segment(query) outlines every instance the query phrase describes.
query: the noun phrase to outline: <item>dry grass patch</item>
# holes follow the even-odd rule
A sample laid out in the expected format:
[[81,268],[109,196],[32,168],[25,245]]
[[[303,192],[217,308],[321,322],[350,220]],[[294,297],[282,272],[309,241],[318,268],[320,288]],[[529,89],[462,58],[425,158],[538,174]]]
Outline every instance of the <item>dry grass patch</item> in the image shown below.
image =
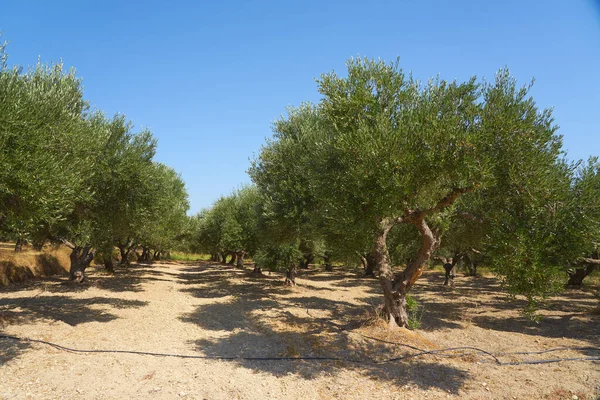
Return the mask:
[[53,249],[49,249],[42,251],[35,251],[30,249],[26,249],[21,252],[13,252],[11,244],[3,244],[0,248],[0,285],[5,285],[30,280],[35,278],[67,273],[70,263],[69,257],[70,249],[63,246]]

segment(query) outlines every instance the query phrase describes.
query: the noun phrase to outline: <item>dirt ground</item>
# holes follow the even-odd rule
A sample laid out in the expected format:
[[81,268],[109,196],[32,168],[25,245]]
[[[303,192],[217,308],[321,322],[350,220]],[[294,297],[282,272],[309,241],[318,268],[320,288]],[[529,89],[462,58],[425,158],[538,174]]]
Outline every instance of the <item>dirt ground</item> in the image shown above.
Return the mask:
[[[65,278],[53,278],[0,288],[0,334],[43,340],[78,349],[119,350],[215,357],[222,356],[235,359],[163,357],[126,353],[74,353],[37,343],[0,339],[0,399],[345,399],[595,399],[600,398],[600,363],[596,361],[566,361],[558,363],[530,365],[498,365],[490,356],[469,350],[459,356],[452,352],[424,355],[393,361],[384,361],[417,353],[406,345],[429,350],[451,347],[474,346],[496,354],[502,362],[600,356],[600,319],[590,312],[598,302],[588,291],[571,291],[551,300],[539,324],[520,317],[517,302],[509,302],[494,278],[457,276],[453,289],[442,288],[443,276],[438,272],[426,272],[415,288],[414,296],[422,306],[421,327],[414,331],[389,331],[376,322],[368,322],[381,298],[378,282],[340,269],[329,273],[315,268],[301,272],[296,289],[282,286],[283,276],[275,274],[256,279],[246,271],[204,262],[143,265],[118,270],[115,277],[91,270],[91,284],[77,287],[64,282]],[[249,360],[242,357],[333,357],[339,360]],[[537,354],[505,354],[500,353],[541,351],[565,346],[582,348]]]

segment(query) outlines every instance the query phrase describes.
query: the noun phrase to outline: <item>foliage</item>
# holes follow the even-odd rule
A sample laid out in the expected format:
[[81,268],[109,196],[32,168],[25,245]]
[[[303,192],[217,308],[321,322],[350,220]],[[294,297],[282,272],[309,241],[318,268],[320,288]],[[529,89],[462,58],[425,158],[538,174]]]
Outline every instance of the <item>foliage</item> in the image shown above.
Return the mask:
[[411,296],[407,296],[406,298],[408,317],[408,329],[419,329],[421,325],[421,321],[424,308],[415,298]]
[[192,247],[198,251],[205,252],[213,255],[243,252],[252,256],[259,247],[259,225],[262,214],[262,204],[258,193],[255,187],[249,186],[241,189],[226,197],[222,197],[214,203],[213,207],[203,211],[192,219],[196,235],[196,242]]
[[[560,157],[561,142],[549,110],[540,111],[529,96],[529,86],[519,87],[507,70],[500,70],[493,82],[479,82],[474,77],[463,83],[433,79],[424,84],[403,73],[397,62],[389,64],[378,60],[352,59],[347,62],[348,76],[341,77],[334,73],[324,74],[317,82],[322,99],[318,105],[303,104],[275,123],[273,139],[267,142],[250,170],[251,176],[265,197],[284,215],[303,215],[306,221],[318,221],[330,246],[364,254],[382,232],[391,229],[387,242],[397,263],[407,260],[417,263],[404,271],[403,278],[409,287],[419,275],[420,265],[427,260],[439,237],[453,229],[471,233],[471,238],[481,240],[485,233],[489,243],[497,243],[498,257],[493,257],[493,265],[515,292],[526,292],[530,300],[553,291],[554,269],[543,261],[547,241],[537,236],[521,241],[521,235],[532,226],[521,225],[522,230],[514,229],[525,221],[543,221],[536,212],[546,207],[556,185],[562,185]],[[490,227],[459,226],[457,216],[474,211],[485,211],[485,219],[494,225],[493,235],[486,230]],[[467,243],[461,243],[454,236],[455,245],[465,247]],[[379,249],[383,261],[388,249]],[[515,243],[526,251],[515,251]]]
[[0,232],[3,237],[27,239],[42,243],[47,240],[67,240],[77,246],[92,246],[110,255],[113,245],[127,243],[131,246],[141,241],[162,249],[172,246],[183,223],[188,206],[184,184],[179,176],[166,166],[153,162],[156,142],[149,130],[132,133],[132,124],[120,115],[108,120],[100,111],[92,111],[83,96],[81,80],[76,77],[74,70],[66,72],[62,64],[42,64],[39,60],[36,66],[24,72],[19,66],[8,68],[4,44],[0,48],[0,201]]
[[254,260],[258,266],[267,268],[273,271],[283,271],[288,270],[293,266],[297,266],[303,258],[303,253],[300,251],[298,242],[286,244],[268,245],[261,247],[254,257]]

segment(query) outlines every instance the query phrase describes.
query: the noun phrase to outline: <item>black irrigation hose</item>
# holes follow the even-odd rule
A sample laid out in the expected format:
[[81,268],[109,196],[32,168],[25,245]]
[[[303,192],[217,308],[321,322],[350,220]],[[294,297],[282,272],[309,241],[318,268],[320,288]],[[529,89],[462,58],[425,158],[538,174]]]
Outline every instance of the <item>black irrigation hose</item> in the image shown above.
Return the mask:
[[559,347],[540,351],[518,352],[508,352],[496,353],[499,355],[524,355],[537,354],[541,354],[558,351],[572,350],[579,351],[596,351],[600,352],[600,348],[592,347]]
[[63,346],[47,341],[7,335],[0,335],[0,339],[9,339],[17,341],[37,343],[44,344],[64,351],[76,353],[113,353],[124,354],[145,355],[161,357],[170,357],[190,359],[225,360],[269,361],[279,361],[302,360],[325,361],[345,361],[359,363],[362,361],[333,357],[246,357],[224,356],[211,356],[189,355],[166,353],[160,353],[139,351],[127,350],[96,350],[76,349]]
[[[493,357],[505,355],[521,355],[542,354],[551,352],[572,350],[573,351],[595,351],[600,352],[600,348],[594,347],[571,347],[565,346],[539,351],[515,352],[502,352],[493,354],[481,349],[473,347],[463,347],[459,349],[469,349],[485,354],[487,354]],[[368,339],[384,343],[396,345],[410,348],[418,351],[426,353],[433,352],[445,352],[450,350],[448,349],[444,349],[428,351],[409,345],[402,343],[389,341],[365,335],[359,333],[355,333],[361,336]]]
[[[248,357],[214,356],[184,355],[179,354],[147,352],[126,350],[87,350],[70,348],[46,341],[7,335],[0,335],[0,339],[8,339],[23,342],[28,342],[44,344],[63,351],[78,353],[114,353],[123,354],[146,355],[162,357],[172,357],[188,359],[229,360],[262,361],[292,361],[296,360],[313,361],[341,361],[355,363],[364,363],[381,364],[403,360],[429,354],[435,354],[460,350],[474,350],[480,352],[493,358],[498,365],[502,366],[532,364],[543,364],[560,362],[565,361],[600,361],[600,356],[596,357],[578,357],[510,362],[502,362],[493,354],[484,350],[473,347],[459,347],[433,350],[427,351],[423,350],[417,353],[380,361],[351,359],[336,357]],[[568,349],[578,349],[595,350],[600,351],[600,349],[591,347],[577,348],[571,348],[565,347],[539,352],[530,352],[533,354]],[[399,344],[393,342],[387,343]],[[462,355],[468,354],[463,352]]]

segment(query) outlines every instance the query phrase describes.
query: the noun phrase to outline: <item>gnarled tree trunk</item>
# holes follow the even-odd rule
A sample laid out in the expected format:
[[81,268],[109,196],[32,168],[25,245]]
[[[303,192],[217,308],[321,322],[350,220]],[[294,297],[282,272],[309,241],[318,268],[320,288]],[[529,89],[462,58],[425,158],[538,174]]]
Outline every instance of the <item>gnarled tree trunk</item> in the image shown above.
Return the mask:
[[119,248],[120,256],[120,260],[119,264],[122,265],[129,266],[129,256],[130,252],[129,247],[124,247],[126,246],[119,245],[118,248]]
[[286,286],[296,286],[296,280],[295,282],[297,271],[297,266],[294,262],[286,271],[286,278],[284,284]]
[[105,268],[107,272],[114,273],[114,265],[111,254],[109,254],[103,256],[103,261]]
[[328,254],[324,254],[323,256],[323,260],[326,272],[327,271],[332,271],[333,269],[330,256]]
[[309,268],[309,264],[314,260],[314,256],[312,253],[308,253],[303,255],[303,260],[301,261],[300,268],[303,269],[307,269]]
[[363,263],[364,265],[364,276],[367,277],[375,277],[375,269],[377,266],[377,257],[376,253],[377,251],[375,247],[375,245],[367,255],[363,257],[364,259]]
[[445,277],[444,286],[449,286],[447,285],[453,286],[454,282],[454,275],[453,271],[456,265],[463,256],[459,253],[456,253],[452,258],[445,260],[443,265],[445,272]]
[[15,244],[14,251],[17,252],[22,252],[23,248],[24,241],[22,238],[18,238]]
[[589,264],[584,267],[574,269],[574,271],[568,271],[569,279],[567,283],[567,286],[576,287],[583,287],[583,280],[593,272],[597,266],[593,264]]
[[89,265],[93,259],[96,251],[92,249],[90,245],[82,247],[80,246],[75,246],[72,250],[70,257],[70,280],[75,282],[80,283],[86,280],[85,270]]
[[239,251],[241,252],[237,252],[236,257],[237,255],[236,266],[238,268],[243,269],[244,267],[244,260],[246,253],[245,251]]
[[374,246],[376,261],[380,273],[379,278],[384,294],[384,312],[389,321],[389,327],[408,327],[408,315],[406,307],[406,296],[416,281],[421,275],[425,265],[439,245],[439,237],[430,229],[423,216],[410,219],[409,222],[417,228],[421,236],[421,246],[414,260],[408,263],[404,271],[396,276],[393,273],[386,243],[387,234],[394,224],[389,220],[384,218],[380,223],[379,231]]

